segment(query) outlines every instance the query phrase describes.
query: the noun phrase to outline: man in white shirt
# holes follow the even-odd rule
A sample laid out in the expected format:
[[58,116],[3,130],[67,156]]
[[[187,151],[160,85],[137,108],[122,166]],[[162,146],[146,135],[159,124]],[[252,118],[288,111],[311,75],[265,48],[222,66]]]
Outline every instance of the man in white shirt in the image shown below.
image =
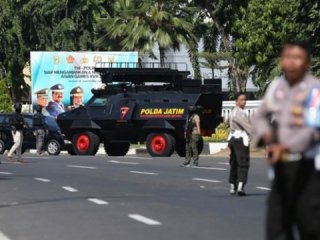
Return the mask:
[[230,151],[231,151],[230,158],[230,173],[229,177],[230,189],[230,194],[235,195],[237,192],[239,196],[245,196],[246,194],[244,188],[247,182],[250,158],[249,153],[249,147],[250,137],[252,130],[248,117],[245,112],[244,109],[246,105],[246,95],[243,93],[238,93],[236,96],[236,106],[231,113],[229,121],[230,125],[230,133],[228,138]]

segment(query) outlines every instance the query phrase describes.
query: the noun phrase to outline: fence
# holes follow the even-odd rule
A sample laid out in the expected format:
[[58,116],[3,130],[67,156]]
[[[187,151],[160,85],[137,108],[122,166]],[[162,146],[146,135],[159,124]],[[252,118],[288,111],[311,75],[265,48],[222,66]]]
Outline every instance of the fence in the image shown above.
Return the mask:
[[[263,102],[260,100],[256,100],[254,101],[247,101],[247,104],[245,109],[246,113],[249,117],[251,119],[254,113],[260,105]],[[226,122],[228,120],[232,110],[235,106],[235,101],[223,101],[222,114],[223,117]]]

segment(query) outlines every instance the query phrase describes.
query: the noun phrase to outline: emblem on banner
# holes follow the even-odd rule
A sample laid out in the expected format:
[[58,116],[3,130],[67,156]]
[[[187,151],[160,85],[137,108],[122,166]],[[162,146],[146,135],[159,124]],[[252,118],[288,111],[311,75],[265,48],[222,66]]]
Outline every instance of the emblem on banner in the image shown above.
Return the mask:
[[95,63],[99,62],[102,62],[102,57],[100,56],[94,56],[93,62],[94,61]]
[[86,57],[82,57],[81,59],[81,63],[84,64],[88,64],[89,63],[89,59]]
[[71,55],[69,55],[66,59],[68,64],[72,64],[74,62],[75,58]]
[[54,64],[56,64],[56,65],[60,64],[60,57],[58,56],[54,56]]
[[113,56],[109,56],[107,62],[110,63],[114,63],[115,59],[115,57]]

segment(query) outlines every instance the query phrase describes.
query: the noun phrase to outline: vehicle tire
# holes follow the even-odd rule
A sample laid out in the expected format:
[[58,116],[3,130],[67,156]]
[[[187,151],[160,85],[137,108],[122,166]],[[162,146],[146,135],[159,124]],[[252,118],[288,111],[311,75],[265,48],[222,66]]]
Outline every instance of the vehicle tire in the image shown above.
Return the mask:
[[69,155],[73,156],[76,155],[76,154],[73,148],[72,144],[68,144],[67,146],[66,144],[66,149]]
[[108,155],[111,156],[125,156],[128,152],[130,147],[130,143],[128,142],[105,142],[104,145],[105,150]]
[[202,153],[204,146],[204,141],[202,136],[201,135],[198,145],[198,154],[200,155]]
[[49,155],[59,155],[61,151],[61,147],[60,143],[56,140],[55,139],[51,139],[47,141],[46,146],[46,151],[47,151]]
[[177,141],[175,146],[175,150],[178,155],[178,156],[183,157],[187,156],[186,155],[186,141],[184,139],[180,139],[182,140]]
[[5,143],[1,138],[0,141],[0,152],[1,156],[6,150],[6,146]]
[[89,131],[85,131],[85,132],[76,133],[73,137],[72,146],[73,144],[73,149],[76,155],[95,155],[97,152],[99,148],[100,142],[99,137],[94,133]]
[[152,156],[157,157],[167,157],[171,156],[174,151],[175,144],[175,140],[173,136],[169,134],[165,133],[152,133],[147,136],[146,145],[148,153]]
[[[175,149],[177,154],[181,157],[185,157],[186,155],[186,144],[185,140],[180,140],[180,141],[176,143]],[[204,144],[203,138],[201,137],[198,144],[198,151],[199,155],[201,154],[203,150]]]

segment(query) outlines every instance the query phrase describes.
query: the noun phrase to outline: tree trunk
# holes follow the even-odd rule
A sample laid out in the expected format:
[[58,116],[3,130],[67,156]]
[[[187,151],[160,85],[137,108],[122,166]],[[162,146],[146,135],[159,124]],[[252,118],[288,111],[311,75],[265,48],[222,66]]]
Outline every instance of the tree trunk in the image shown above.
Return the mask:
[[66,2],[65,7],[66,5],[65,12],[65,18],[68,18],[68,1],[70,0],[66,0]]
[[[228,61],[229,69],[230,85],[231,89],[229,89],[235,93],[239,91],[245,92],[246,90],[246,83],[247,79],[244,80],[240,73],[241,71],[238,64],[237,63],[236,64],[234,59],[229,59]],[[215,26],[218,31],[218,32],[221,37],[221,43],[224,51],[228,52],[232,52],[232,43],[229,38],[229,36],[226,32],[224,27],[222,26],[217,18],[213,18]]]
[[165,66],[165,49],[161,47],[159,47],[160,59],[160,65],[163,69]]
[[197,79],[201,79],[201,75],[199,59],[198,54],[197,56],[198,51],[198,47],[197,43],[191,42],[188,51],[189,56],[192,66],[192,67],[194,71],[194,78]]

